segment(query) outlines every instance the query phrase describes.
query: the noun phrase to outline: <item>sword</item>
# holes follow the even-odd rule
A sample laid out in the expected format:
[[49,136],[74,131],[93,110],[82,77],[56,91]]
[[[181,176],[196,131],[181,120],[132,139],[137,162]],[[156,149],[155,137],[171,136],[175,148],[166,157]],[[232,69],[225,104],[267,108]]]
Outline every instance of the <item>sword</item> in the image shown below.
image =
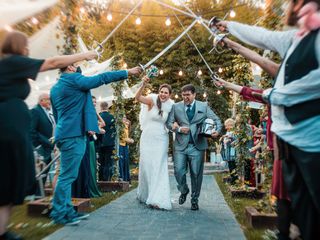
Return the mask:
[[144,71],[163,55],[165,53],[181,39],[197,22],[198,20],[198,18],[197,18],[173,41],[164,49],[158,54],[147,63],[145,65],[139,64],[140,66]]

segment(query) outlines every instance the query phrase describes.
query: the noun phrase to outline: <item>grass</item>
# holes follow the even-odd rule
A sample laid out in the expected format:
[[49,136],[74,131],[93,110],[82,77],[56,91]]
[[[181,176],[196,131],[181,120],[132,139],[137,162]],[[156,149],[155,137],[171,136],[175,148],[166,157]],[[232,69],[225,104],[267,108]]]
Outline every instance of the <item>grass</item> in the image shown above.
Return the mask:
[[256,204],[257,200],[252,199],[240,198],[232,198],[230,194],[226,184],[223,181],[223,177],[227,175],[218,173],[214,175],[218,185],[222,192],[226,201],[233,212],[234,213],[237,220],[241,226],[247,239],[250,240],[260,240],[264,239],[262,237],[265,231],[265,229],[255,229],[249,226],[246,220],[245,211],[245,207],[248,206],[252,206]]
[[[14,207],[12,216],[11,217],[9,227],[10,230],[22,235],[25,239],[32,240],[36,240],[44,238],[58,229],[62,227],[62,225],[57,225],[52,223],[50,218],[46,216],[38,217],[34,217],[28,216],[27,211],[27,203],[19,206]],[[107,193],[103,193],[103,196],[99,198],[91,198],[91,205],[90,212],[91,212],[105,205],[118,198],[126,192],[109,192]],[[137,181],[132,181],[132,185],[129,190],[132,190],[137,187],[138,183]]]

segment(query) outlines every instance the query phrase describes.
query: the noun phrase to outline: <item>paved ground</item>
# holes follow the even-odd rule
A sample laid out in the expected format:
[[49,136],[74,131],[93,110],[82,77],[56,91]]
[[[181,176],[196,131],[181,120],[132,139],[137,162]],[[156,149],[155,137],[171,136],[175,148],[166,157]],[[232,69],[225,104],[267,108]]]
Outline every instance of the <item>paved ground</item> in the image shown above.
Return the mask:
[[136,190],[131,191],[118,199],[92,213],[89,220],[84,220],[76,227],[64,227],[46,238],[46,240],[62,240],[71,239],[80,240],[84,239],[89,240],[99,239],[122,240],[145,240],[149,239],[172,240],[192,239],[203,240],[222,240],[233,239],[238,240],[245,239],[244,235],[237,222],[233,214],[226,203],[220,190],[214,178],[208,175],[204,176],[201,195],[199,201],[200,211],[190,211],[190,198],[188,198],[185,204],[180,206],[177,202],[180,193],[176,190],[174,177],[170,176],[173,210],[169,211],[153,210],[139,203],[136,199]]

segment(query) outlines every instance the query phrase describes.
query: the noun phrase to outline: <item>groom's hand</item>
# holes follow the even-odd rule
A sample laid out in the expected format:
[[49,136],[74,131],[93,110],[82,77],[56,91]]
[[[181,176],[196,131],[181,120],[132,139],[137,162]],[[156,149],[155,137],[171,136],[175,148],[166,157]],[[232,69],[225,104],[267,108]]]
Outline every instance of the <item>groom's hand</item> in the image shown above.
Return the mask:
[[218,137],[219,135],[220,134],[216,131],[214,131],[213,133],[212,131],[211,137],[214,138]]
[[190,130],[188,127],[180,127],[180,132],[184,134],[188,134]]

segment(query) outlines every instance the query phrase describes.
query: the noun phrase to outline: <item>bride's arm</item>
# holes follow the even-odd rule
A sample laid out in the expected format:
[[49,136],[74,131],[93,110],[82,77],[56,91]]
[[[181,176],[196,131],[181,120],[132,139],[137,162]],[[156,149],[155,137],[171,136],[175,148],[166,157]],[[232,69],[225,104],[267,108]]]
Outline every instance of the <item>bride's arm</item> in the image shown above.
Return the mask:
[[145,76],[142,80],[143,80],[142,83],[141,87],[138,90],[135,96],[135,99],[139,102],[143,103],[149,106],[149,108],[151,108],[153,104],[153,102],[151,98],[149,97],[142,96],[142,93],[146,85],[149,80],[149,78]]

